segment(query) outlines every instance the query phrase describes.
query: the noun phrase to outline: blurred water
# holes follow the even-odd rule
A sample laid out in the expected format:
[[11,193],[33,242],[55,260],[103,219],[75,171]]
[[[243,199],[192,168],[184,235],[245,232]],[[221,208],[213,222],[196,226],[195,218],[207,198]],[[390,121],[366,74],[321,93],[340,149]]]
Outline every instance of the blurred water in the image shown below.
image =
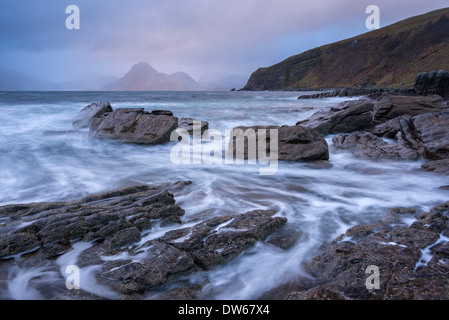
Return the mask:
[[[48,130],[72,131],[72,120],[79,110],[94,101],[110,101],[113,108],[126,107],[144,108],[148,111],[158,109],[171,110],[177,118],[190,117],[209,122],[209,127],[223,132],[236,126],[263,125],[292,125],[319,110],[333,106],[347,99],[335,98],[308,100],[297,100],[298,92],[33,92],[10,92],[0,94],[0,205],[19,203],[76,199],[86,195],[135,184],[158,184],[183,180],[193,181],[192,185],[176,192],[177,203],[187,211],[182,219],[185,224],[208,217],[242,213],[255,209],[277,209],[277,215],[288,218],[288,230],[302,235],[295,246],[286,251],[261,242],[232,262],[208,272],[189,276],[185,281],[193,283],[209,280],[211,290],[206,290],[203,298],[224,299],[254,299],[281,284],[302,275],[307,276],[300,266],[301,262],[312,257],[321,244],[334,238],[351,226],[380,220],[385,209],[396,206],[414,207],[420,213],[447,199],[447,192],[438,188],[448,183],[442,177],[420,171],[420,162],[369,161],[357,159],[346,153],[330,153],[331,168],[317,168],[304,163],[279,162],[278,172],[271,176],[260,176],[258,165],[173,165],[170,160],[170,151],[174,143],[158,146],[139,146],[122,144],[114,141],[89,141],[87,130],[58,135],[43,135]],[[52,284],[58,271],[40,266],[27,269],[11,269],[8,275],[8,292],[3,294],[9,298],[40,298],[47,297],[32,286],[35,277]],[[155,238],[169,231],[171,227],[156,228],[146,237]],[[110,298],[111,292],[90,286],[87,291]],[[95,268],[87,273],[92,279]]]

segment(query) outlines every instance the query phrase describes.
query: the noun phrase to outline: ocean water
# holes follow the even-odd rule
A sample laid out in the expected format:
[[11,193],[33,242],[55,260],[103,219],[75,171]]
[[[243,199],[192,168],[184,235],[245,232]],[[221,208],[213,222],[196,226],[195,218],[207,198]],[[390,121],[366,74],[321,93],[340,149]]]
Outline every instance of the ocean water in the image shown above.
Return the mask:
[[[326,137],[331,149],[330,168],[322,168],[303,163],[279,162],[277,174],[260,176],[260,165],[228,165],[224,164],[176,165],[170,161],[170,152],[175,142],[157,146],[142,146],[123,144],[113,141],[93,141],[88,139],[88,129],[72,132],[72,120],[81,109],[95,101],[109,101],[113,108],[126,107],[144,108],[148,111],[159,109],[170,110],[179,118],[190,117],[209,122],[209,128],[224,132],[237,126],[262,125],[292,125],[320,110],[335,106],[348,98],[331,98],[311,100],[297,100],[299,92],[0,92],[0,205],[77,199],[90,194],[136,184],[157,184],[188,180],[194,183],[175,193],[176,201],[186,212],[182,219],[185,224],[214,216],[237,214],[256,209],[276,209],[276,215],[288,218],[287,226],[279,232],[300,234],[299,239],[293,247],[284,250],[261,242],[231,262],[207,272],[190,275],[181,282],[165,289],[208,281],[202,299],[256,299],[284,284],[309,275],[301,268],[301,263],[313,257],[322,244],[330,241],[352,226],[379,221],[388,208],[399,206],[413,207],[419,212],[424,212],[433,206],[447,200],[448,192],[438,188],[448,183],[442,176],[420,171],[421,161],[371,161],[354,158],[350,153],[333,151],[331,137]],[[6,284],[0,287],[0,298],[24,299],[48,297],[39,288],[51,288],[61,276],[58,272],[41,267],[7,270],[0,278]],[[115,297],[105,288],[95,285],[94,276],[95,270],[89,270],[90,281],[85,290],[106,298]],[[161,236],[174,226],[152,230],[153,237]],[[45,135],[46,131],[68,131],[64,134]],[[155,299],[160,292],[150,292],[146,298]],[[88,246],[74,248],[75,256]],[[409,224],[414,220],[405,218],[404,223]]]

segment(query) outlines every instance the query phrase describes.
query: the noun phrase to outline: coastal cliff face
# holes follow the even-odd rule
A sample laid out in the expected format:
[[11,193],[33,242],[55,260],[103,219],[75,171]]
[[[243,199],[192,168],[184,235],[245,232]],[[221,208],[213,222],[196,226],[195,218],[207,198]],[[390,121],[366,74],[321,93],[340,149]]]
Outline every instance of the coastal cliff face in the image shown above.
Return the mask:
[[445,70],[449,69],[449,8],[445,8],[404,20],[389,26],[338,42],[319,47],[291,57],[277,64],[267,68],[260,68],[252,74],[246,85],[242,90],[295,90],[307,88],[313,89],[339,87],[390,87],[413,86],[417,74],[424,71]]

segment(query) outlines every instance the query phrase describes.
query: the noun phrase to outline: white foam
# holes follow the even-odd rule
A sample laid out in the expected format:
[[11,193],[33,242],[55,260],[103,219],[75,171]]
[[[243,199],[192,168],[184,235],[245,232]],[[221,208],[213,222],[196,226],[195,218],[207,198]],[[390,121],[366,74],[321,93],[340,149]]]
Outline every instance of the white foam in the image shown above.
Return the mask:
[[417,272],[418,268],[427,266],[427,265],[433,257],[433,255],[431,251],[433,247],[434,247],[440,243],[445,242],[449,242],[449,238],[445,236],[441,233],[437,241],[436,242],[421,250],[422,255],[418,262],[416,263],[414,271]]

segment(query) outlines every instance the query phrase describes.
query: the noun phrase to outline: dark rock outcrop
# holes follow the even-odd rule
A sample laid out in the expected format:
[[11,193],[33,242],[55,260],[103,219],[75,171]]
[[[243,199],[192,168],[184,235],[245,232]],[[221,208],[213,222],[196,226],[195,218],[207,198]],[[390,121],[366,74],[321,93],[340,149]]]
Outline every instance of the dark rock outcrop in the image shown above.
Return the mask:
[[180,118],[178,122],[178,127],[183,129],[186,130],[191,136],[194,132],[194,122],[201,123],[198,127],[197,131],[202,134],[209,128],[209,123],[205,121],[201,121],[190,118]]
[[442,174],[449,175],[449,159],[445,159],[441,160],[433,161],[423,164],[421,167],[426,171],[433,172],[438,174]]
[[406,114],[414,116],[424,113],[441,110],[444,108],[443,99],[439,96],[435,95],[425,96],[415,96],[393,95],[387,94],[381,96],[381,97],[376,104],[374,115],[374,120],[375,124],[383,123],[387,121]]
[[78,129],[83,128],[89,128],[90,124],[93,119],[102,115],[109,112],[114,112],[109,102],[95,102],[85,107],[85,108],[80,111],[73,121],[73,126]]
[[435,70],[429,73],[425,72],[421,73],[416,77],[414,87],[417,93],[417,94],[424,95],[434,94],[439,95],[446,99],[449,99],[449,72],[442,70]]
[[348,101],[341,103],[338,107],[332,108],[328,111],[321,111],[316,113],[310,118],[306,120],[298,122],[297,125],[313,128],[323,135],[339,133],[347,133],[360,130],[369,129],[374,125],[373,120],[373,115],[375,106],[373,101],[361,99],[361,100]]
[[[416,221],[409,227],[405,225],[362,225],[351,228],[344,234],[337,238],[318,255],[313,260],[306,263],[305,267],[316,280],[313,284],[288,294],[287,299],[294,300],[352,300],[449,300],[449,265],[448,261],[449,253],[449,220],[448,216],[449,208],[449,201],[418,217]],[[379,288],[367,288],[366,284],[371,272],[366,273],[369,266],[376,266],[379,271]],[[405,211],[399,214],[412,214],[414,211]]]
[[[355,132],[348,134],[341,134],[334,137],[332,141],[335,148],[339,149],[348,150],[361,157],[373,159],[378,159],[382,158],[389,159],[416,160],[422,158],[433,160],[439,160],[449,158],[449,110],[445,109],[437,112],[431,112],[420,114],[416,116],[404,115],[385,122],[372,128],[371,132],[361,131]],[[439,172],[445,169],[440,169],[435,172]],[[391,139],[386,141],[384,138]]]
[[332,139],[334,148],[341,150],[348,150],[355,155],[362,158],[375,159],[406,160],[417,160],[421,155],[418,151],[401,142],[388,142],[369,132],[355,132],[348,134],[340,134]]
[[324,135],[342,133],[349,133],[361,130],[369,130],[374,126],[388,121],[404,115],[409,115],[413,116],[434,111],[444,110],[445,106],[441,97],[436,95],[426,96],[411,96],[383,94],[375,100],[361,98],[363,99],[346,101],[328,110],[317,112],[308,119],[298,122],[297,125],[313,128]]
[[[316,161],[329,159],[329,149],[326,141],[319,132],[314,129],[300,126],[256,126],[252,127],[237,127],[232,130],[235,137],[235,142],[232,138],[229,142],[230,145],[228,151],[233,153],[234,157],[242,159],[249,159],[248,141],[254,141],[258,144],[255,148],[256,154],[259,155],[259,133],[265,133],[266,139],[266,153],[268,154],[272,151],[270,148],[271,141],[270,130],[277,130],[278,138],[278,160],[293,161]],[[239,150],[237,141],[245,141],[243,150]]]
[[[111,252],[119,250],[122,246],[130,244],[140,240],[140,232],[151,228],[153,222],[169,219],[172,215],[179,216],[185,214],[181,208],[175,205],[174,197],[165,186],[152,187],[141,185],[89,196],[77,201],[15,205],[0,207],[0,215],[11,219],[10,224],[23,220],[26,226],[2,235],[0,239],[0,259],[17,254],[22,254],[32,249],[41,249],[47,253],[58,247],[57,253],[62,254],[69,248],[72,241],[103,241],[103,245],[106,251]],[[53,256],[46,254],[48,258]]]
[[[88,196],[80,200],[65,202],[21,204],[0,207],[0,217],[9,226],[0,229],[0,268],[5,266],[14,258],[20,257],[22,264],[29,260],[31,264],[51,266],[58,271],[57,259],[74,248],[76,244],[85,243],[86,247],[73,261],[80,268],[96,267],[95,280],[119,294],[126,295],[130,298],[140,298],[139,294],[189,273],[206,270],[235,258],[258,241],[263,240],[286,222],[286,218],[274,217],[275,211],[257,210],[241,214],[208,218],[188,227],[183,227],[180,218],[185,211],[176,204],[171,190],[176,190],[188,183],[181,182],[157,186],[139,185]],[[173,224],[174,219],[180,228],[173,228],[164,235],[152,237],[145,242],[146,235],[151,236],[153,225],[163,226],[166,220]],[[51,292],[45,294],[51,297]]]
[[170,115],[165,111],[163,113],[159,112],[154,113],[145,112],[143,108],[121,108],[93,119],[90,126],[90,138],[104,138],[118,140],[127,143],[131,143],[149,145],[162,144],[170,141],[170,135],[178,126],[178,119]]
[[381,87],[371,88],[360,88],[340,88],[309,95],[302,95],[297,98],[300,99],[314,99],[336,97],[344,97],[367,96],[374,97],[382,95],[387,93],[392,94],[415,94],[415,88],[385,88]]

